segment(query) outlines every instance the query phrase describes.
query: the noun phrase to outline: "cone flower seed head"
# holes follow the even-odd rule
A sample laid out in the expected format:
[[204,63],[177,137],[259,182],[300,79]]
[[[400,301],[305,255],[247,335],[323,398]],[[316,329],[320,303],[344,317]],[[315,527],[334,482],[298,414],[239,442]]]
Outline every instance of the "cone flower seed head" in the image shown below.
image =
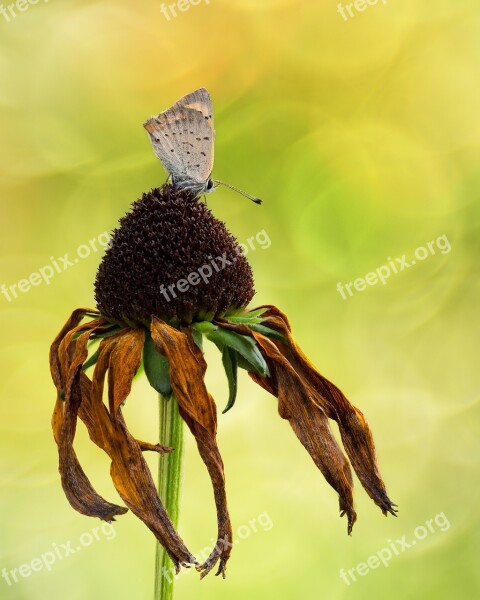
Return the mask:
[[222,316],[226,311],[244,308],[254,296],[252,271],[236,240],[228,231],[223,223],[214,217],[210,210],[189,191],[177,189],[168,183],[161,189],[154,189],[134,203],[132,210],[120,220],[120,228],[114,231],[110,244],[99,268],[95,284],[95,292],[98,308],[102,314],[118,321],[148,324],[153,315],[165,321],[188,324],[193,321]]

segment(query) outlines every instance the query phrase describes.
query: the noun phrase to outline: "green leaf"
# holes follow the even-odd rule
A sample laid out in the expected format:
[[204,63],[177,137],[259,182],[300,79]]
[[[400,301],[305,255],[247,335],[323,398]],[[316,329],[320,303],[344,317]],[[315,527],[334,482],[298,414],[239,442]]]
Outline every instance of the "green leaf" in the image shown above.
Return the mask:
[[219,349],[223,352],[225,345],[233,349],[241,355],[253,368],[248,370],[253,370],[261,376],[266,377],[270,375],[268,367],[255,342],[252,338],[221,328],[219,328],[205,335],[211,341],[216,344]]
[[214,331],[218,328],[209,321],[200,321],[202,322],[197,322],[193,323],[192,328],[196,331],[203,334],[206,334],[210,332]]
[[203,352],[203,334],[199,331],[193,328],[192,329],[192,335],[195,342],[199,349]]
[[262,320],[265,320],[260,317],[235,316],[230,317],[225,317],[225,321],[226,320],[231,323],[249,324],[252,323],[260,323],[264,321]]
[[119,327],[115,327],[115,328],[102,331],[97,333],[95,332],[90,336],[90,340],[93,340],[105,338],[109,337],[119,332],[120,328]]
[[238,367],[248,372],[252,372],[257,373],[256,369],[241,355],[237,353],[237,363]]
[[287,345],[288,345],[288,339],[284,336],[278,332],[266,326],[258,324],[248,324],[247,326],[251,329],[260,333],[264,335],[269,338],[276,339]]
[[84,372],[90,367],[96,364],[97,361],[100,353],[99,349],[97,349],[95,353],[93,353],[83,365],[82,369]]
[[229,347],[225,346],[222,353],[222,360],[228,380],[229,388],[229,397],[228,402],[225,408],[222,412],[223,415],[232,408],[235,402],[237,393],[237,355],[236,351]]
[[172,393],[169,374],[169,366],[168,359],[157,351],[150,334],[146,334],[143,352],[143,363],[148,380],[151,386],[164,397],[169,397]]
[[261,308],[253,311],[250,311],[242,309],[237,309],[225,312],[225,318],[229,320],[232,318],[248,318],[250,319],[259,317],[268,310],[265,308]]
[[[96,340],[112,336],[120,331],[120,327],[116,327],[112,329],[100,330],[97,332],[93,329],[89,339],[89,343],[93,342]],[[73,339],[76,340],[83,334],[86,332],[84,331],[79,331],[74,334]]]

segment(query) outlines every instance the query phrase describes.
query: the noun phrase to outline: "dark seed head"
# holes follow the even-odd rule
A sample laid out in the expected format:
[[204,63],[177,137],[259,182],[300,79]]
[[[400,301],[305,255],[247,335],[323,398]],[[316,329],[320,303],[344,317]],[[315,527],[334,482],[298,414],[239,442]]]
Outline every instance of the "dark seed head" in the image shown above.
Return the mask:
[[251,269],[236,240],[228,231],[223,223],[215,218],[205,204],[188,191],[167,184],[160,188],[154,189],[133,204],[132,210],[120,219],[120,227],[113,232],[111,242],[99,267],[95,284],[95,295],[98,309],[106,316],[119,321],[148,323],[153,315],[167,321],[177,320],[184,323],[222,315],[230,308],[244,308],[254,296],[253,279]]

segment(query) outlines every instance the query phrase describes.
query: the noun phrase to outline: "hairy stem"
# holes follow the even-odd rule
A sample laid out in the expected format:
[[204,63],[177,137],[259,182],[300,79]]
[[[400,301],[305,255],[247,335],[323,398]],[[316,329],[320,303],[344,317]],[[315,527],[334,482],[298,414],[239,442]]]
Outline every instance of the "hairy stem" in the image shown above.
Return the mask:
[[[183,421],[179,414],[177,402],[173,395],[168,399],[159,394],[159,444],[175,448],[173,452],[159,456],[158,483],[159,495],[169,515],[174,526],[178,527],[180,503],[183,460]],[[157,542],[156,553],[155,584],[155,591],[154,600],[173,600],[174,575],[173,564],[163,547]]]

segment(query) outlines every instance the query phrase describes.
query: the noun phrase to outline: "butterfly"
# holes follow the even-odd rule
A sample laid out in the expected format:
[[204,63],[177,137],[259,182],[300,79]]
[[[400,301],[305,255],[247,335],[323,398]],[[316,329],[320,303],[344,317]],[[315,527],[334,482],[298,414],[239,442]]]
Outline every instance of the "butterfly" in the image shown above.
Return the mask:
[[231,185],[211,178],[214,160],[214,141],[215,135],[213,123],[213,111],[211,98],[209,92],[204,88],[200,88],[195,91],[184,96],[171,107],[157,116],[152,117],[143,124],[148,133],[155,153],[171,177],[173,185],[181,189],[186,189],[197,195],[213,191],[219,185],[224,185],[240,193],[260,205],[262,201],[258,198],[254,197]]

